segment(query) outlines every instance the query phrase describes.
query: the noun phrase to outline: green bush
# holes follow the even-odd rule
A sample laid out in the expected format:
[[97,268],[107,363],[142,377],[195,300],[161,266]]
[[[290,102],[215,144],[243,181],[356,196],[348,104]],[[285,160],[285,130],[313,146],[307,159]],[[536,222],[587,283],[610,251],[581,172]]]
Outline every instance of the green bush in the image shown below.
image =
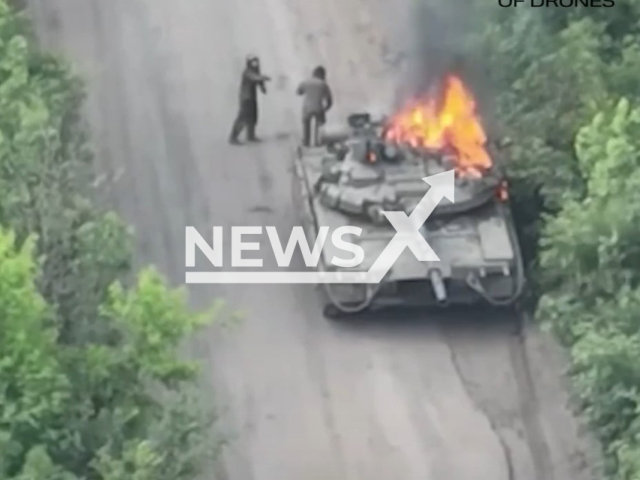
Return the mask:
[[640,245],[637,238],[640,231],[640,141],[636,135],[640,125],[640,109],[631,109],[627,100],[621,100],[614,112],[598,114],[591,124],[579,131],[575,149],[587,186],[587,194],[584,199],[567,203],[557,216],[548,220],[544,234],[540,259],[547,293],[541,299],[538,316],[545,320],[571,350],[573,365],[572,374],[585,411],[601,440],[611,461],[611,471],[623,479],[636,479],[640,474],[640,465],[631,453],[639,450],[640,402]]
[[42,258],[42,274],[39,280],[43,292],[56,308],[57,318],[63,325],[63,341],[75,341],[94,327],[93,318],[109,284],[128,269],[130,257],[130,239],[126,227],[115,215],[101,213],[93,207],[90,201],[91,158],[79,117],[82,95],[81,85],[58,60],[33,50],[23,33],[20,20],[10,12],[4,1],[0,3],[0,134],[0,224],[11,226],[21,240],[31,233],[37,234],[39,254]]
[[82,345],[60,345],[51,309],[38,290],[35,279],[39,273],[34,257],[35,243],[30,237],[17,251],[15,235],[0,231],[0,368],[0,474],[6,479],[72,479],[89,478],[110,479],[141,478],[174,480],[193,478],[200,462],[206,454],[215,452],[209,433],[211,422],[203,418],[192,397],[182,395],[181,388],[196,377],[195,365],[180,361],[175,354],[178,343],[196,328],[206,323],[210,314],[188,314],[182,293],[169,290],[154,270],[143,271],[134,290],[126,291],[118,284],[113,285],[100,312],[104,322],[113,328],[112,337],[100,343],[86,342]]

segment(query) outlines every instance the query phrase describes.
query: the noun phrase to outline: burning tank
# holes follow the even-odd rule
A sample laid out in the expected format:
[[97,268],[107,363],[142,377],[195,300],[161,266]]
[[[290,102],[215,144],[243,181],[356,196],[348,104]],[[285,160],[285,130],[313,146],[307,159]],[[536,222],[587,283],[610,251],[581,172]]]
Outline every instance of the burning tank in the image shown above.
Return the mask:
[[[397,232],[382,212],[403,211],[409,215],[431,187],[421,179],[455,169],[455,203],[443,199],[419,230],[441,261],[420,262],[407,247],[379,283],[351,284],[322,284],[324,315],[331,318],[385,306],[408,306],[466,304],[484,302],[493,305],[512,305],[521,294],[524,284],[522,259],[509,207],[507,185],[499,167],[492,160],[481,123],[476,113],[473,98],[458,77],[446,77],[440,94],[430,93],[389,118],[375,122],[368,113],[351,114],[348,119],[348,129],[324,133],[320,147],[299,148],[295,159],[294,198],[299,208],[307,237],[313,244],[322,225],[333,229],[347,225],[362,228],[362,233],[351,241],[361,246],[365,253],[365,261],[356,269],[367,272]],[[336,271],[330,261],[335,253],[326,244],[317,267],[322,271]]]

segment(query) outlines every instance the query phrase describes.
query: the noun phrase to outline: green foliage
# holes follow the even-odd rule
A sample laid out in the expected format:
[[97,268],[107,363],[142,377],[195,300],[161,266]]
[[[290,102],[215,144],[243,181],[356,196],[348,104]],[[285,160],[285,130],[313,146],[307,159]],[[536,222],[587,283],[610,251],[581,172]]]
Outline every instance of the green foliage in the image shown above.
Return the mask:
[[640,4],[634,0],[621,0],[612,8],[541,9],[537,8],[497,9],[482,5],[477,7],[480,15],[484,16],[486,26],[469,36],[470,53],[478,57],[496,94],[496,113],[503,135],[515,140],[509,154],[508,172],[519,187],[515,193],[529,203],[535,193],[540,193],[544,211],[557,212],[567,198],[580,198],[584,193],[584,187],[573,148],[573,141],[580,128],[591,120],[599,110],[610,108],[620,96],[634,96],[640,94],[637,72],[640,67],[640,31],[636,20]]
[[114,284],[110,290],[110,295],[102,311],[108,322],[118,327],[128,345],[120,351],[121,368],[117,370],[133,369],[166,385],[170,385],[177,381],[192,380],[196,370],[194,365],[182,362],[176,362],[174,353],[182,340],[196,329],[208,323],[213,313],[206,312],[196,315],[188,312],[183,291],[169,292],[158,274],[153,269],[141,272],[137,291],[125,291],[120,284]]
[[130,259],[130,238],[126,227],[112,214],[105,215],[95,210],[87,199],[91,173],[90,156],[81,125],[78,120],[82,97],[79,81],[72,76],[66,67],[54,58],[33,51],[19,27],[20,23],[13,15],[5,14],[0,25],[0,186],[3,194],[0,200],[0,223],[11,226],[21,240],[31,233],[37,234],[39,250],[43,257],[43,271],[40,281],[46,296],[55,306],[58,320],[65,325],[62,334],[64,341],[77,341],[89,329],[107,287],[128,268]]
[[220,443],[210,436],[214,419],[196,401],[197,365],[178,359],[177,350],[189,335],[206,324],[217,312],[190,313],[183,291],[170,289],[153,268],[141,272],[133,288],[126,289],[117,279],[130,272],[131,240],[129,229],[115,214],[99,212],[91,202],[92,158],[79,114],[83,98],[81,84],[59,60],[36,51],[28,41],[24,23],[0,0],[0,219],[0,478],[10,480],[117,480],[121,479],[186,480],[195,477],[206,458],[215,455]]
[[585,199],[569,201],[556,217],[549,218],[544,233],[540,258],[547,292],[541,300],[538,313],[571,349],[574,381],[585,412],[603,443],[611,463],[611,472],[621,479],[636,479],[640,473],[640,466],[634,456],[640,447],[640,338],[638,334],[640,326],[640,246],[638,239],[640,220],[640,142],[636,133],[640,125],[640,108],[632,109],[625,98],[610,112],[600,112],[577,136],[575,149],[579,165],[588,187]]
[[128,477],[170,480],[193,478],[203,458],[216,452],[217,443],[210,440],[209,431],[213,420],[202,415],[193,395],[185,395],[183,388],[197,373],[196,366],[178,359],[175,352],[180,342],[193,330],[205,324],[211,313],[189,314],[181,291],[170,291],[154,270],[143,271],[134,290],[126,291],[117,285],[113,286],[102,310],[106,322],[113,326],[113,336],[100,343],[86,342],[82,346],[58,344],[55,324],[51,322],[51,310],[36,287],[37,264],[33,260],[34,242],[29,239],[21,250],[15,250],[15,236],[0,231],[0,324],[3,334],[0,338],[0,445],[0,477],[11,479],[49,478],[72,479],[79,478],[116,479]]

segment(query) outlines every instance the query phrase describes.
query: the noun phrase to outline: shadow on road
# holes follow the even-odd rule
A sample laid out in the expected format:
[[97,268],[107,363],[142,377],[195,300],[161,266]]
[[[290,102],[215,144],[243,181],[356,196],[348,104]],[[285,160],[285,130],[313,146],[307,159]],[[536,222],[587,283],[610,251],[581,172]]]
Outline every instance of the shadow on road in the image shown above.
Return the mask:
[[453,334],[457,331],[467,333],[475,331],[491,334],[511,334],[515,336],[520,334],[522,325],[521,314],[513,308],[469,307],[457,307],[437,308],[392,308],[358,314],[338,320],[326,320],[333,324],[334,328],[347,332],[359,334],[368,333],[374,334],[417,335],[433,332],[434,326]]

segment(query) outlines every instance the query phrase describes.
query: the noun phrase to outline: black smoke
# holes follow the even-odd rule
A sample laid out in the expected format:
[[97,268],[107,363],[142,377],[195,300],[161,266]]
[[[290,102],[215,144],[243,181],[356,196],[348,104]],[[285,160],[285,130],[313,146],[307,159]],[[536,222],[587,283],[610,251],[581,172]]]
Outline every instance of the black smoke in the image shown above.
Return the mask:
[[481,73],[483,69],[479,59],[475,58],[473,50],[469,45],[470,33],[475,27],[472,0],[409,0],[406,5],[410,13],[407,17],[407,25],[395,27],[404,30],[406,50],[405,65],[401,72],[396,95],[396,107],[400,106],[411,99],[424,94],[431,89],[439,88],[444,77],[448,74],[455,74],[461,77],[478,99],[484,91]]

